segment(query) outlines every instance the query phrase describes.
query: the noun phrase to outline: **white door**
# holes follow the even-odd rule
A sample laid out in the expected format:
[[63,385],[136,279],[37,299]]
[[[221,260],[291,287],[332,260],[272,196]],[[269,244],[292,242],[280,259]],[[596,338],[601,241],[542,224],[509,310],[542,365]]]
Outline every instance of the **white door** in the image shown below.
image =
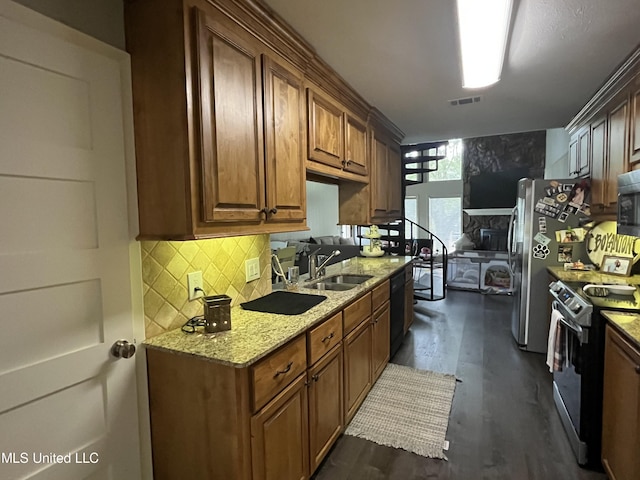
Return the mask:
[[141,477],[134,359],[118,359],[110,354],[111,345],[120,338],[133,342],[132,286],[125,169],[125,131],[127,55],[5,0],[0,0],[0,479],[135,479]]

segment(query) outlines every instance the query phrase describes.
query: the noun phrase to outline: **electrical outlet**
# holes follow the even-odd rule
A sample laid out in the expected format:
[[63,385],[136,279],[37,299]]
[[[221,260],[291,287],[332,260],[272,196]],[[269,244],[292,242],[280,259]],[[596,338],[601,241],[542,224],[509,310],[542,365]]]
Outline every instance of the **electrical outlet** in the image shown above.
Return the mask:
[[204,292],[202,291],[203,285],[202,271],[195,271],[187,274],[188,291],[189,295],[189,301],[192,301],[196,299],[204,296]]
[[246,283],[260,278],[260,268],[259,257],[254,257],[256,258],[247,259],[245,263]]

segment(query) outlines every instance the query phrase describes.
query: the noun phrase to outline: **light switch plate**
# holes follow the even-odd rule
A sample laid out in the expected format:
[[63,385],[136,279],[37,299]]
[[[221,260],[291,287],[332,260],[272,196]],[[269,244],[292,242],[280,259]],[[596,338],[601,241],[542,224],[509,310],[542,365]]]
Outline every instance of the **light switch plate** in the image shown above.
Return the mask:
[[260,278],[260,268],[259,257],[254,258],[248,259],[245,261],[246,283]]
[[[203,280],[201,271],[195,271],[187,274],[188,291],[188,295],[189,301],[191,301],[204,296],[204,293],[201,289],[203,288]],[[196,290],[198,287],[200,290]]]

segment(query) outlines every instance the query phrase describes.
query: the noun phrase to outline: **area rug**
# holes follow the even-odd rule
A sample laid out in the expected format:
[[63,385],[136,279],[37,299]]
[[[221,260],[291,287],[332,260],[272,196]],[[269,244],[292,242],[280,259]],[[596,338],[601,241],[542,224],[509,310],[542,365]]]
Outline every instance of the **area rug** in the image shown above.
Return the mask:
[[427,371],[418,370],[408,367],[389,363],[347,428],[345,434],[363,438],[379,444],[403,449],[426,457],[446,459],[444,452],[445,438],[456,381],[455,376]]

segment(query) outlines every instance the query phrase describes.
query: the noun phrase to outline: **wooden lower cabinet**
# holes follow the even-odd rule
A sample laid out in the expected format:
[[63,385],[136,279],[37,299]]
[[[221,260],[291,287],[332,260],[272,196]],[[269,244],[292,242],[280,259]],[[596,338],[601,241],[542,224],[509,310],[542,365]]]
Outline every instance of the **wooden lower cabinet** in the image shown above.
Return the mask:
[[304,480],[312,475],[358,409],[388,362],[390,329],[389,284],[386,280],[325,320],[249,366],[237,367],[211,362],[195,356],[150,348],[146,349],[148,374],[154,478],[171,480],[178,478],[253,480]]
[[389,303],[388,301],[373,313],[371,322],[372,338],[372,384],[377,380],[389,361],[390,353],[390,312]]
[[344,375],[345,387],[344,391],[345,399],[345,424],[349,423],[364,400],[371,388],[372,384],[372,331],[369,317],[363,321],[348,335],[344,338]]
[[640,478],[640,351],[623,338],[613,327],[607,326],[606,334],[603,409],[602,463],[610,480],[635,480]]
[[306,479],[309,475],[309,463],[308,436],[309,432],[306,375],[303,374],[293,383],[271,401],[268,405],[252,418],[251,423],[253,480],[261,480]]
[[309,435],[310,465],[310,473],[314,472],[326,455],[335,441],[342,432],[344,426],[343,405],[343,355],[342,342],[310,369],[308,373]]

